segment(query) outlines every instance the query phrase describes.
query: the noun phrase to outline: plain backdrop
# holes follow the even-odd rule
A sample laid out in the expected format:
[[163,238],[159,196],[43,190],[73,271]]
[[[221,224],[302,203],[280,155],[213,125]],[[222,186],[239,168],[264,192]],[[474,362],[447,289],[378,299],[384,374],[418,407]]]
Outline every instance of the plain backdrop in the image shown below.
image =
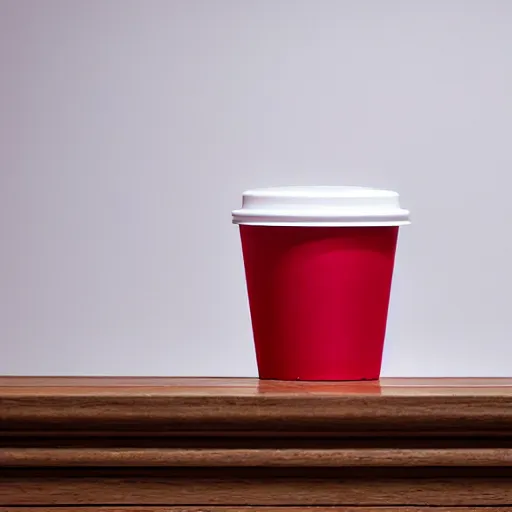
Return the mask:
[[512,236],[512,1],[500,0],[0,0],[0,374],[254,376],[256,371],[237,228],[231,225],[230,210],[239,206],[243,189],[276,185],[363,185],[396,189],[413,215],[413,224],[401,231],[382,374],[390,376],[512,376]]

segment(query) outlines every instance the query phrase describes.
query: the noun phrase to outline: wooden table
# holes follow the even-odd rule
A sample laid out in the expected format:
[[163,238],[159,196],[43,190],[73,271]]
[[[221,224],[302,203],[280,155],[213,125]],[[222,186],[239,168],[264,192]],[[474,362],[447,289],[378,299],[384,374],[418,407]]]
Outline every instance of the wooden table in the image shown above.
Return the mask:
[[177,378],[32,378],[4,377],[0,379],[0,511],[167,512],[231,512],[240,511],[297,512],[308,507],[315,511],[392,511],[455,510],[512,510],[512,379],[384,379],[380,382],[314,383],[262,381],[253,379]]

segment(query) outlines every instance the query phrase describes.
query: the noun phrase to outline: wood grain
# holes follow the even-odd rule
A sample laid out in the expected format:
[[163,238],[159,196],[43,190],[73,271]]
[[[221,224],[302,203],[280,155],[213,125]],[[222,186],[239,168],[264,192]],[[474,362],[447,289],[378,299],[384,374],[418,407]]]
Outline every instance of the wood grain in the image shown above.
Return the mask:
[[451,449],[402,449],[398,448],[366,449],[216,449],[202,448],[198,449],[186,448],[182,449],[142,448],[138,449],[122,448],[109,449],[105,448],[41,448],[0,448],[0,466],[13,467],[113,467],[117,466],[130,467],[309,467],[373,467],[377,466],[396,467],[462,467],[512,467],[512,450],[499,448]]
[[125,379],[4,378],[0,379],[0,428],[4,431],[43,431],[47,430],[86,431],[197,432],[207,431],[270,432],[375,432],[418,433],[507,431],[512,423],[512,380],[469,380],[456,384],[449,381],[411,381],[410,386],[393,381],[350,383],[317,383],[261,381],[250,379]]
[[234,478],[180,478],[160,476],[141,475],[133,478],[109,478],[93,477],[65,478],[38,477],[22,478],[5,477],[0,479],[0,505],[110,505],[135,504],[199,506],[220,505],[230,506],[255,505],[262,506],[343,505],[377,506],[421,505],[428,506],[481,506],[506,505],[512,503],[512,480],[507,478],[474,478],[469,483],[467,478],[420,479],[416,478],[385,478],[357,479],[314,478]]
[[[0,507],[0,512],[85,512],[88,510],[91,512],[454,512],[454,507],[435,507],[434,511],[429,507],[411,507],[407,506],[389,507],[382,506],[364,507],[337,506],[321,507],[311,506],[295,507],[289,506],[281,507],[244,506],[230,507],[217,506],[197,507],[181,506],[177,507],[173,506],[109,506],[105,507],[101,506],[90,508],[69,506],[59,507],[28,507],[23,506],[19,507]],[[456,512],[512,512],[512,507],[457,507]]]
[[335,394],[369,394],[380,393],[399,394],[404,391],[410,394],[422,393],[421,389],[425,389],[428,394],[446,394],[455,389],[456,394],[482,389],[487,389],[502,394],[506,388],[512,388],[512,378],[383,378],[378,381],[327,381],[321,382],[261,380],[253,378],[172,377],[38,377],[0,376],[0,388],[10,388],[14,394],[20,392],[19,388],[31,388],[31,394],[41,390],[64,388],[63,393],[87,391],[93,388],[114,389],[120,394],[124,390],[131,393],[142,388],[149,388],[154,392],[172,393],[177,394],[198,392],[202,394],[217,394],[227,387],[228,394],[288,394],[292,393]]
[[512,504],[512,379],[384,379],[380,382],[320,383],[260,381],[254,379],[122,378],[34,378],[0,377],[0,512],[30,510],[79,512],[78,504],[100,512],[214,512],[298,510],[367,512],[371,510],[423,512],[426,507],[440,507],[435,512],[446,512],[461,507],[506,507]]
[[[289,506],[279,507],[245,506],[229,507],[217,506],[197,507],[181,506],[177,507],[173,506],[109,506],[105,507],[101,506],[89,508],[71,506],[57,507],[33,507],[0,507],[0,512],[84,512],[88,511],[93,512],[454,512],[454,507],[435,507],[434,511],[429,507],[411,507],[407,506],[389,507],[382,506],[364,507],[337,506],[321,507],[311,506],[295,507]],[[456,512],[512,512],[512,507],[457,507]]]

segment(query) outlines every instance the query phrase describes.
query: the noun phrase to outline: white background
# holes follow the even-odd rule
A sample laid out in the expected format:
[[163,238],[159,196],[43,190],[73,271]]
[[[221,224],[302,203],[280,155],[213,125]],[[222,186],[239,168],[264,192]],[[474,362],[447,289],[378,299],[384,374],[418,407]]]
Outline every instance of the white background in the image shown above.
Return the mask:
[[256,375],[237,228],[230,224],[230,210],[239,206],[242,190],[258,186],[301,184],[369,185],[399,190],[403,205],[413,211],[413,226],[402,229],[392,299],[383,374],[395,376],[512,376],[511,241],[512,200],[512,2],[503,0],[0,0],[0,374]]

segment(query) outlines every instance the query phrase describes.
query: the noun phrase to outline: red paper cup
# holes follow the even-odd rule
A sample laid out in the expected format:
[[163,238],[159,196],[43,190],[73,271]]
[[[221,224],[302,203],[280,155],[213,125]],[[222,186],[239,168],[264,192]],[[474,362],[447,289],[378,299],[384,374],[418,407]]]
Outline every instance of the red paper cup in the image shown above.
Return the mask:
[[[234,219],[245,221],[239,222],[256,354],[260,379],[324,381],[331,380],[377,380],[380,373],[397,238],[399,226],[408,222],[408,212],[398,208],[397,193],[371,190],[370,195],[385,192],[394,198],[387,207],[379,203],[372,212],[368,204],[357,210],[346,211],[347,195],[368,194],[368,189],[337,187],[321,187],[322,197],[318,198],[318,187],[299,190],[308,197],[290,198],[293,194],[299,194],[296,188],[290,187],[283,200],[283,189],[270,189],[244,193],[244,208],[234,213]],[[336,211],[319,208],[326,195],[343,205]],[[254,195],[268,194],[272,191],[273,210],[259,197],[255,202],[258,208],[251,207]],[[285,213],[279,205],[286,204]]]

